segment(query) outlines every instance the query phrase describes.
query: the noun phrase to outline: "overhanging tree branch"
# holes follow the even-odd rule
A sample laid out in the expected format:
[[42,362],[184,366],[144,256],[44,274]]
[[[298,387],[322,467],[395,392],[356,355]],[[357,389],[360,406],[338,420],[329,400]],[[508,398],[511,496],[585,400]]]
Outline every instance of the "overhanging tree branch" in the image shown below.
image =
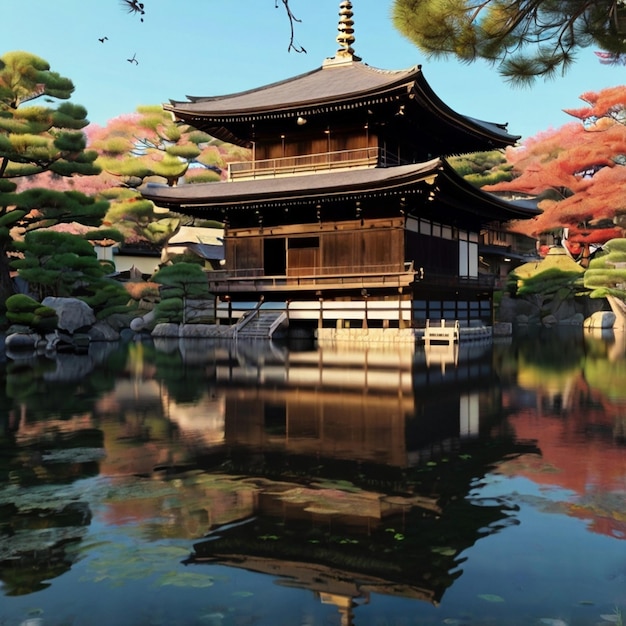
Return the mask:
[[429,56],[455,56],[462,61],[469,62],[482,59],[498,66],[500,73],[512,82],[519,84],[530,83],[539,76],[551,77],[559,70],[566,71],[580,49],[593,45],[617,57],[626,53],[626,33],[620,31],[619,23],[614,18],[616,2],[622,0],[515,0],[508,2],[500,0],[485,0],[478,3],[465,0],[393,0],[392,20],[397,29]]
[[[299,53],[306,53],[305,48],[295,42],[295,24],[301,22],[293,13],[289,4],[290,0],[275,0],[275,8],[278,8],[281,2],[286,12],[288,18],[290,30],[290,35],[288,51],[292,51]],[[138,0],[120,0],[122,6],[128,13],[139,16],[142,23],[146,12],[145,3]]]

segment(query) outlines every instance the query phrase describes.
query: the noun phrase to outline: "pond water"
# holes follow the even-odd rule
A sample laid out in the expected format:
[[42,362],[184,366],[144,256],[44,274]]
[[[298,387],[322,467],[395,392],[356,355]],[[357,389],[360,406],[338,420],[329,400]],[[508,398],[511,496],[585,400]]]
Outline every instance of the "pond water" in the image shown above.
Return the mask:
[[626,618],[626,361],[623,336],[591,336],[578,329],[567,332],[552,331],[453,349],[394,348],[361,350],[347,346],[286,346],[264,342],[156,341],[92,346],[90,354],[5,358],[0,396],[0,626],[291,625],[620,625]]

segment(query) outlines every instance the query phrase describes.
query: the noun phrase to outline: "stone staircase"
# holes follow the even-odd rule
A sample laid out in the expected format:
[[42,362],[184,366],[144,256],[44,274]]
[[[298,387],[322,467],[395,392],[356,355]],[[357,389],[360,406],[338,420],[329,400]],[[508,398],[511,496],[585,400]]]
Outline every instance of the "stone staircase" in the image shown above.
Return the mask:
[[286,321],[287,317],[285,311],[265,311],[260,309],[250,313],[236,325],[235,336],[240,339],[267,339],[271,338],[275,331]]

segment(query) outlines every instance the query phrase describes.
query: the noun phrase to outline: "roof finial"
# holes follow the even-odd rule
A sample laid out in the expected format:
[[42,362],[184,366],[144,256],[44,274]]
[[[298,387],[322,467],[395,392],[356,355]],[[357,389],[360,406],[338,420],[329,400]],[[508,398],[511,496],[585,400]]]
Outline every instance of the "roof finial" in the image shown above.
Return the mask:
[[339,34],[336,39],[340,46],[333,58],[327,59],[325,64],[344,63],[354,61],[361,61],[360,57],[355,55],[352,46],[355,40],[354,34],[352,4],[349,0],[343,0],[339,6],[339,19],[338,28]]

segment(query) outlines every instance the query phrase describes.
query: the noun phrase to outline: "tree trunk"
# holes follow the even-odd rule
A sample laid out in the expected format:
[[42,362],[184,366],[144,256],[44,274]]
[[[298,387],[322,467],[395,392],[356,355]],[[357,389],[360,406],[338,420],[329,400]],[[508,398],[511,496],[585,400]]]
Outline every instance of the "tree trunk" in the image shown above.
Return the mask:
[[9,257],[7,255],[7,246],[5,242],[0,242],[0,313],[3,313],[6,309],[6,302],[7,298],[15,293],[15,285],[10,275]]

